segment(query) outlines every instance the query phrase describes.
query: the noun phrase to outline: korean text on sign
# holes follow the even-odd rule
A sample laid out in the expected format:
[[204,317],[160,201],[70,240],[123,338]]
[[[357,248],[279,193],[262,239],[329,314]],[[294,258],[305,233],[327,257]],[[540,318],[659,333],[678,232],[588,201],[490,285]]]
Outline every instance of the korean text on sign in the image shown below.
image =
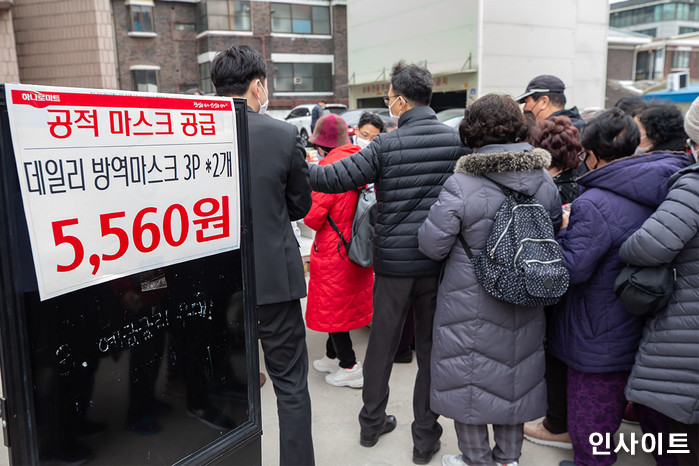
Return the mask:
[[30,237],[40,295],[44,299],[123,276],[225,251],[239,247],[240,202],[235,117],[230,99],[30,86],[12,84],[5,87],[17,168]]

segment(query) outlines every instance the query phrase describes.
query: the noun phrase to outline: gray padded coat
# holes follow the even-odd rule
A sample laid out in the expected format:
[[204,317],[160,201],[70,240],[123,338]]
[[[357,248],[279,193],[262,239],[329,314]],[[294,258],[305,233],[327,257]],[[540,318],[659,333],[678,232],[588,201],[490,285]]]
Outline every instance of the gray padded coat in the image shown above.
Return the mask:
[[417,277],[438,276],[441,264],[426,257],[418,250],[417,230],[424,221],[430,208],[434,204],[445,181],[450,176],[459,157],[472,151],[462,145],[458,135],[452,128],[439,122],[431,108],[421,106],[410,109],[401,116],[396,130],[388,134],[379,134],[367,148],[327,166],[310,165],[310,177],[312,189],[319,192],[332,193],[345,192],[369,183],[375,183],[377,202],[377,213],[374,248],[374,269],[377,274],[398,277]]
[[630,264],[647,266],[673,262],[677,273],[675,289],[668,307],[647,322],[625,393],[628,400],[650,407],[684,424],[699,424],[699,163],[676,173],[670,180],[670,190],[665,200],[645,223],[620,248],[620,258]]
[[473,266],[456,236],[462,232],[475,257],[484,246],[493,224],[494,217],[505,197],[500,188],[488,178],[519,192],[534,196],[549,211],[556,231],[561,225],[561,205],[558,191],[551,177],[544,167],[550,163],[550,154],[542,149],[533,149],[527,144],[508,144],[497,146],[486,146],[474,153],[461,158],[418,234],[420,248],[427,256],[437,260],[447,259],[439,287],[433,333],[431,404],[432,411],[466,424],[517,424],[544,416],[546,403],[544,376],[545,365],[543,343],[546,323],[543,308],[521,308],[492,297],[477,282]]

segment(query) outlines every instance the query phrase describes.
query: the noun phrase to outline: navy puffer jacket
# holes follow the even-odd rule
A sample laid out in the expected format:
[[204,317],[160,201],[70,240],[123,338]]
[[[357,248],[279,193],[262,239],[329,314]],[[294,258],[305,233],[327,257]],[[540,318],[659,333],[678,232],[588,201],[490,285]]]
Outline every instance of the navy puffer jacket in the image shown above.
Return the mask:
[[418,249],[417,232],[437,198],[445,181],[452,173],[456,160],[472,151],[461,144],[458,134],[451,128],[439,122],[432,108],[421,106],[407,111],[400,117],[397,129],[390,133],[378,135],[367,148],[348,157],[326,166],[310,165],[310,176],[312,189],[319,192],[340,193],[375,182],[377,201],[377,217],[375,229],[374,256],[374,271],[380,275],[402,277],[422,277],[439,275],[441,263],[428,258]]
[[595,373],[631,370],[644,324],[644,317],[632,315],[625,310],[614,294],[613,284],[623,265],[619,258],[619,248],[628,237],[639,228],[665,198],[668,190],[667,185],[669,177],[689,164],[689,157],[678,153],[654,152],[616,160],[579,178],[580,196],[572,203],[569,226],[558,233],[557,238],[562,248],[564,262],[570,273],[570,287],[562,302],[558,304],[551,317],[550,348],[553,355],[577,371]]

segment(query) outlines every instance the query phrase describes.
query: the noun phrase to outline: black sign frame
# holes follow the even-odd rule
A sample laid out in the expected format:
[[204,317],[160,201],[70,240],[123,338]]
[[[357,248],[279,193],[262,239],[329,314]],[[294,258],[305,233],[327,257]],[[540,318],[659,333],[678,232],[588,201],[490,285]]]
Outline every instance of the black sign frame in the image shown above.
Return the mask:
[[[0,405],[4,442],[9,450],[10,464],[33,465],[40,464],[35,413],[29,331],[25,316],[25,306],[18,271],[20,262],[33,260],[20,254],[28,243],[28,232],[24,215],[13,147],[4,85],[0,83],[0,299],[2,303],[0,314],[0,366],[2,377],[2,395]],[[179,460],[176,464],[261,464],[261,419],[257,330],[257,320],[254,302],[255,279],[250,192],[250,170],[247,107],[245,99],[233,99],[237,134],[240,178],[241,262],[243,282],[243,311],[244,315],[246,368],[248,376],[247,388],[248,420],[200,449]]]

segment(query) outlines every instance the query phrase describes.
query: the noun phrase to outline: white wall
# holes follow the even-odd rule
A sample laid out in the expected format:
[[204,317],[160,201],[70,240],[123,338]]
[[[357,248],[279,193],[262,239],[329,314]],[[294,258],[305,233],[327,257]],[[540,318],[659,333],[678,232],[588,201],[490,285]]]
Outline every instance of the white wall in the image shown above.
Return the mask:
[[[604,105],[607,54],[608,0],[348,0],[348,52],[350,85],[389,80],[391,65],[400,59],[423,64],[435,75],[464,72],[470,52],[472,56],[470,70],[478,70],[477,96],[490,92],[508,93],[514,96],[522,93],[530,79],[539,74],[552,74],[561,78],[567,86],[566,96],[570,104],[581,108]],[[475,85],[469,78],[469,89]]]
[[566,85],[567,107],[576,105],[581,109],[593,106],[603,107],[605,94],[608,15],[608,0],[482,0],[483,15],[480,70],[479,75],[479,96],[493,91],[517,96],[522,93],[530,79],[541,74],[551,74],[559,77]]
[[477,0],[349,0],[347,17],[348,39],[348,60],[350,84],[358,84],[376,81],[385,73],[385,80],[389,79],[391,66],[400,59],[415,63],[426,64],[433,74],[458,73],[465,66],[469,53],[473,54],[472,67],[476,68],[477,22]]

